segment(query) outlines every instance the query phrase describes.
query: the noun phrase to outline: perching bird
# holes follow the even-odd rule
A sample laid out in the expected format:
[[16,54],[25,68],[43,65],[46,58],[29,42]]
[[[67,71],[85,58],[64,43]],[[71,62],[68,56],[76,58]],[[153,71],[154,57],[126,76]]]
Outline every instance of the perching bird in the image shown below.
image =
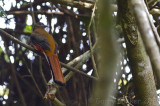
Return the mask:
[[45,56],[50,66],[51,71],[52,69],[53,78],[54,82],[60,85],[65,85],[65,82],[64,77],[62,73],[61,67],[58,57],[57,52],[58,46],[57,44],[51,35],[45,31],[44,27],[47,27],[44,24],[39,22],[35,25],[33,33],[31,35],[31,39],[30,37],[31,43],[32,43],[34,48],[39,51],[43,53]]

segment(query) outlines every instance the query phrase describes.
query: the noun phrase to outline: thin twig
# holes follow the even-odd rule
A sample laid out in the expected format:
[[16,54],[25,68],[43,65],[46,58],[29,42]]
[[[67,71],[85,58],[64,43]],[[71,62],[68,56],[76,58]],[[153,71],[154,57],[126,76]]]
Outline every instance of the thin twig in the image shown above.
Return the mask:
[[[35,49],[28,45],[23,43],[16,38],[6,32],[1,29],[0,28],[0,33],[1,33],[6,36],[8,37],[16,43],[17,43],[26,48],[36,53],[41,56],[43,56],[43,54],[35,50]],[[66,66],[64,62],[62,65],[62,62],[60,62],[62,66],[69,69],[73,71],[81,74],[82,73],[78,71],[74,71],[77,69],[72,68],[74,67],[70,68],[72,66],[68,67]],[[83,75],[86,73],[82,74]],[[87,76],[89,75],[84,75]],[[91,78],[93,77],[88,77]],[[95,79],[94,77],[93,79]],[[72,70],[73,69],[75,70]]]
[[64,13],[74,17],[74,18],[78,18],[78,14],[76,14],[71,10],[69,10],[65,7],[64,6],[62,7],[58,5],[57,4],[57,8],[61,10],[59,11],[63,11]]
[[[68,81],[69,81],[69,79],[73,76],[75,72],[70,72],[65,76],[65,80]],[[75,66],[75,68],[80,68],[81,67],[83,63],[85,63],[88,58],[87,58],[80,63]],[[98,79],[94,77],[94,79],[98,80]]]
[[45,78],[44,74],[42,70],[42,59],[40,55],[39,57],[39,67],[40,73],[42,77],[43,83],[44,81],[45,86],[47,86],[47,82]]
[[10,63],[13,77],[15,81],[15,83],[17,87],[18,92],[20,96],[23,106],[27,106],[27,105],[24,98],[23,94],[18,81],[15,71],[16,71],[14,66],[12,66],[14,65]]
[[32,2],[31,0],[30,1],[30,10],[32,15],[33,25],[37,24],[36,23],[34,12],[32,11],[35,11],[31,9],[33,9]]
[[55,106],[67,106],[64,104],[56,98],[55,98],[53,102],[54,102]]
[[91,52],[91,56],[93,67],[93,68],[95,71],[96,77],[99,78],[99,77],[96,65],[93,53],[92,48],[92,44],[91,40],[90,29],[92,22],[94,18],[94,15],[96,7],[96,2],[93,8],[93,10],[91,16],[90,22],[88,26],[88,32],[89,44]]
[[135,106],[133,105],[128,101],[127,96],[124,96],[125,102],[127,106]]
[[154,25],[152,20],[151,19],[149,15],[149,13],[144,1],[143,0],[143,5],[148,19],[153,32],[155,37],[155,39],[160,49],[160,37],[157,31],[157,30]]
[[98,80],[98,78],[91,76],[85,73],[84,72],[70,66],[61,62],[61,65],[66,68],[71,70],[72,71],[83,75],[90,78],[95,79],[93,80]]
[[[20,96],[20,98],[22,102],[23,106],[27,106],[26,102],[25,101],[24,97],[19,84],[16,74],[16,71],[14,66],[11,62],[10,57],[9,60],[10,65],[12,72],[11,70],[12,74],[12,75],[14,79],[15,83],[17,87],[18,92]],[[9,53],[7,52],[8,57],[9,55]]]
[[6,29],[0,28],[1,29],[7,32],[8,33],[13,33],[21,35],[22,34],[28,36],[32,35],[30,34],[32,33],[27,33],[22,31],[10,29],[8,28]]
[[[60,16],[64,15],[65,16],[64,14],[70,15],[70,16],[74,17],[76,16],[65,11],[63,12],[51,12],[40,10],[42,11],[33,11],[34,14],[39,14],[52,15],[56,16],[54,15],[59,16]],[[25,11],[6,11],[7,16],[8,15],[12,15],[10,14],[14,15],[18,15],[21,14],[21,15],[25,14],[23,15],[28,14],[32,14],[31,11],[27,11],[23,10]],[[91,16],[88,14],[76,14],[77,17],[75,18],[88,18]]]
[[31,71],[33,69],[31,67],[31,70],[29,68],[25,60],[24,61],[26,66],[29,73],[30,74],[33,81],[39,93],[43,100],[43,95],[39,87],[38,86],[38,85],[35,80]]
[[23,81],[24,84],[27,85],[28,89],[31,89],[29,90],[34,91],[34,94],[35,92],[38,96],[39,95],[39,91],[38,93],[36,89],[35,90],[33,86],[31,86],[31,84],[25,79],[24,78],[22,75],[17,72],[16,73],[18,78]]
[[0,33],[3,34],[0,36],[4,36],[3,35],[8,37],[9,38],[15,42],[15,43],[19,44],[24,47],[36,53],[38,52],[35,50],[35,49],[28,45],[24,43],[23,43],[19,40],[13,36],[1,29],[0,28]]
[[[89,50],[87,51],[81,55],[77,57],[68,63],[66,64],[72,66],[73,66],[74,64],[75,68],[80,68],[80,65],[81,67],[83,63],[84,65],[84,61],[85,63],[87,59],[90,58],[91,54],[90,56],[90,51]],[[65,80],[67,81],[73,76],[74,72],[70,72],[65,76]],[[96,53],[96,49],[97,43],[95,43],[92,49],[94,53],[95,51]],[[68,70],[66,68],[62,68],[62,72],[66,72]],[[52,83],[53,80],[51,78],[49,82],[48,80],[48,83]]]

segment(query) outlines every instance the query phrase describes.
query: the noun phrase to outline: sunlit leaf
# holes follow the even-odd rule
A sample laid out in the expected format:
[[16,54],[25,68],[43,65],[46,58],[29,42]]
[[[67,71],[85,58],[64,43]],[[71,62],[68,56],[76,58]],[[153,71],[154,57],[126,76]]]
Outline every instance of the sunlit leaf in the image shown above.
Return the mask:
[[0,95],[3,95],[4,94],[4,90],[0,90]]
[[32,26],[30,25],[26,25],[25,29],[24,27],[24,32],[27,33],[32,33]]
[[124,79],[123,81],[124,85],[126,85],[128,81]]
[[120,79],[118,83],[119,87],[122,83],[122,80]]

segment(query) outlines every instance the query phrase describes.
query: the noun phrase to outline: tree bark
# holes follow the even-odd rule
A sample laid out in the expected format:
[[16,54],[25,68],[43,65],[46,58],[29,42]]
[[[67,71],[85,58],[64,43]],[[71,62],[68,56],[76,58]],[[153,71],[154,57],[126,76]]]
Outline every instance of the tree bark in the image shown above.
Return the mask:
[[[140,106],[158,106],[158,99],[157,97],[155,83],[151,65],[148,55],[146,53],[142,40],[140,36],[137,32],[138,32],[135,23],[135,21],[131,13],[128,3],[128,1],[124,0],[118,0],[118,12],[119,20],[121,23],[123,29],[124,35],[126,41],[127,49],[127,54],[129,58],[129,63],[132,71],[134,83],[136,87],[136,95],[138,99],[135,101],[129,101],[131,102],[135,102]],[[129,36],[134,36],[138,37],[134,40],[135,39],[130,39]],[[134,44],[131,42],[135,42],[135,44]]]
[[108,0],[102,0],[100,1],[99,2],[99,7],[98,7],[100,14],[99,20],[97,28],[98,28],[98,34],[99,40],[98,40],[100,47],[101,47],[100,52],[98,55],[99,61],[98,67],[99,71],[99,79],[96,83],[95,81],[95,85],[92,97],[90,102],[91,102],[90,106],[98,106],[96,105],[103,106],[109,106],[113,105],[113,100],[111,97],[111,95],[113,95],[115,89],[113,80],[114,80],[118,61],[118,56],[119,50],[116,42],[115,35],[112,31],[112,24],[113,26],[111,14],[110,1]]

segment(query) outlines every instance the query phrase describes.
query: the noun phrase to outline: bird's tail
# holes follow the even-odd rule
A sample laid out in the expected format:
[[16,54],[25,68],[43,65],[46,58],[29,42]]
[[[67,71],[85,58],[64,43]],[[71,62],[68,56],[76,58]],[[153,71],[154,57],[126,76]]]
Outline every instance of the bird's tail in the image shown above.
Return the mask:
[[48,58],[50,65],[53,75],[53,78],[55,82],[56,83],[62,86],[66,84],[65,83],[64,77],[62,72],[60,63],[57,55],[50,55],[52,56],[48,56]]

